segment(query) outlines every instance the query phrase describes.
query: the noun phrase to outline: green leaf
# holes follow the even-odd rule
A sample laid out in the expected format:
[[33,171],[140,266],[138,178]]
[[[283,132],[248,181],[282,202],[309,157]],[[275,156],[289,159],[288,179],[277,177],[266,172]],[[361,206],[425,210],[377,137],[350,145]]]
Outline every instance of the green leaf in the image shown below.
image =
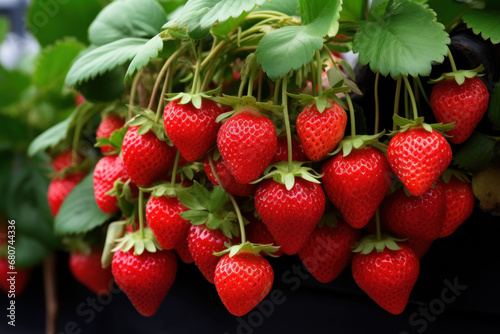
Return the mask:
[[213,190],[210,195],[210,203],[208,208],[209,212],[213,213],[220,209],[226,202],[227,204],[228,198],[227,194],[225,191],[222,186],[215,186]]
[[179,215],[184,219],[192,221],[205,221],[207,220],[209,216],[209,212],[205,211],[193,210],[189,210],[181,213]]
[[342,10],[340,13],[340,21],[348,21],[355,22],[359,21],[363,19],[363,6],[364,0],[350,0],[346,1],[343,1],[342,6]]
[[176,190],[176,194],[180,202],[185,206],[190,209],[195,210],[205,210],[206,208],[200,204],[197,198],[187,189],[181,189],[181,188]]
[[72,117],[68,117],[68,118],[57,124],[48,129],[32,141],[28,148],[28,156],[33,156],[38,152],[46,150],[48,148],[52,148],[56,146],[66,138],[69,126],[72,120]]
[[463,147],[454,155],[453,160],[456,165],[468,172],[476,172],[478,171],[487,165],[492,161],[494,155],[494,151],[497,141],[493,138],[475,131]]
[[490,96],[490,100],[488,110],[488,117],[496,129],[500,129],[500,83],[496,83],[493,94]]
[[191,31],[198,27],[205,28],[210,27],[216,23],[223,23],[231,17],[233,18],[237,18],[244,12],[249,12],[257,5],[261,5],[267,0],[189,0],[174,19],[165,24],[163,28],[180,28],[188,26],[188,31]]
[[37,265],[42,262],[47,255],[51,252],[51,249],[35,238],[24,234],[17,233],[15,245],[16,249],[16,267],[21,269],[25,268],[29,268]]
[[26,142],[26,133],[30,130],[27,124],[23,123],[18,119],[3,115],[0,112],[0,143],[9,143],[13,146],[19,145],[21,143]]
[[10,29],[9,21],[4,17],[0,17],[0,44],[2,43]]
[[108,220],[111,216],[102,212],[97,205],[94,194],[93,179],[93,173],[89,173],[69,194],[63,203],[55,219],[55,232],[60,235],[84,233],[89,231],[101,225]]
[[150,61],[158,56],[159,52],[163,50],[163,42],[160,36],[158,34],[141,47],[139,51],[133,59],[128,68],[125,78],[127,79],[131,77],[136,71],[139,71],[149,63]]
[[72,1],[64,0],[51,1],[45,0],[34,0],[28,10],[26,21],[27,26],[43,47],[51,44],[66,37],[75,37],[80,41],[87,44],[87,29],[96,16],[103,7],[103,0]]
[[29,76],[17,70],[9,71],[0,66],[0,86],[2,87],[0,90],[0,107],[8,106],[20,100],[23,93],[30,85],[31,81]]
[[437,20],[441,23],[446,27],[448,31],[460,22],[460,17],[468,11],[469,11],[471,7],[471,3],[463,1],[449,0],[429,0],[427,3],[433,10],[437,15]]
[[40,56],[39,61],[36,67],[33,79],[34,84],[41,90],[45,92],[51,90],[57,94],[61,94],[66,74],[70,68],[75,58],[83,48],[82,44],[74,40],[66,40],[50,46],[43,50]]
[[142,38],[150,38],[158,34],[161,30],[162,25],[167,21],[166,15],[161,5],[156,0],[123,0],[113,2],[100,12],[90,26],[88,30],[89,39],[92,44],[99,46],[118,41],[118,40],[131,37]]
[[480,34],[482,38],[486,40],[490,39],[493,44],[500,43],[500,11],[496,10],[472,10],[463,16],[463,20],[467,25],[468,28],[472,28],[472,31],[476,34]]
[[173,13],[176,9],[184,5],[186,5],[185,4],[187,0],[158,0],[160,4],[163,8],[167,14]]
[[359,52],[359,62],[364,65],[369,64],[372,71],[379,71],[384,76],[389,74],[396,79],[399,75],[424,76],[430,74],[432,62],[442,62],[448,49],[447,45],[450,41],[448,34],[443,30],[444,26],[436,21],[434,12],[415,2],[404,1],[406,2],[392,2],[382,17],[376,22],[362,22],[360,31],[354,36],[353,52]]
[[299,0],[281,0],[277,1],[264,2],[261,7],[254,8],[254,12],[266,10],[264,11],[276,11],[291,16],[298,15]]
[[142,48],[148,41],[147,39],[139,38],[124,38],[108,44],[92,49],[76,60],[69,71],[66,77],[66,84],[69,86],[74,86],[89,79],[93,79],[121,65],[134,58]]

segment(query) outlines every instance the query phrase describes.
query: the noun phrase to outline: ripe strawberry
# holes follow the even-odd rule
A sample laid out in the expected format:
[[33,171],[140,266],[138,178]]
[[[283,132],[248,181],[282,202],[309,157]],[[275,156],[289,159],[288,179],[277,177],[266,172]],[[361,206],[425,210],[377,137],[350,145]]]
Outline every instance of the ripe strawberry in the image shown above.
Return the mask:
[[301,260],[309,271],[319,282],[326,283],[333,281],[351,261],[354,255],[352,248],[361,236],[361,231],[353,228],[342,221],[338,221],[335,227],[330,227],[326,225],[320,228],[316,228],[312,233],[301,250],[298,253]]
[[181,241],[183,237],[185,238],[191,225],[188,221],[179,216],[179,213],[189,210],[174,196],[161,196],[159,197],[151,196],[148,201],[146,207],[146,219],[161,247],[168,250],[172,250]]
[[381,253],[374,251],[366,255],[361,253],[356,254],[352,261],[352,274],[355,281],[360,288],[373,300],[380,306],[387,311],[395,315],[402,313],[408,301],[409,296],[418,277],[419,271],[419,260],[413,251],[407,245],[399,245],[402,249],[394,251],[386,248]]
[[86,254],[77,252],[72,252],[69,257],[69,268],[75,278],[93,292],[97,294],[105,295],[110,293],[110,287],[112,286],[113,278],[110,267],[106,268],[102,268],[101,263],[101,259],[102,251],[97,249],[93,249],[90,254]]
[[472,78],[466,78],[464,83],[460,85],[453,79],[439,81],[433,88],[430,99],[432,109],[435,116],[438,121],[446,124],[455,122],[455,126],[445,133],[451,136],[450,141],[456,144],[462,143],[468,139],[484,115],[488,107],[489,99],[489,94],[485,84],[477,77]]
[[95,197],[97,204],[102,211],[107,214],[111,214],[119,211],[117,196],[110,196],[105,193],[113,189],[114,184],[118,179],[124,182],[129,178],[126,171],[125,166],[121,158],[115,154],[111,156],[106,156],[99,160],[94,170],[93,180]]
[[187,161],[192,162],[200,160],[215,143],[217,132],[221,125],[215,120],[222,112],[221,108],[211,100],[203,98],[201,108],[198,109],[190,102],[186,104],[179,104],[179,100],[170,101],[165,108],[163,116],[165,130],[174,145],[178,148],[182,155]]
[[322,179],[323,185],[326,193],[331,202],[339,209],[347,223],[354,228],[361,228],[367,224],[384,198],[391,185],[392,177],[392,171],[384,155],[377,149],[370,147],[352,150],[349,155],[345,156],[338,154],[323,165],[322,170],[323,175]]
[[47,195],[48,199],[48,203],[53,217],[55,217],[59,211],[60,207],[68,195],[73,189],[85,176],[85,174],[80,172],[76,172],[78,173],[68,174],[64,176],[55,178],[50,182]]
[[270,179],[265,180],[258,185],[255,195],[255,209],[284,253],[289,255],[296,254],[302,247],[318,222],[323,214],[325,207],[326,197],[320,185],[297,177],[293,186],[289,192],[284,185]]
[[188,230],[186,234],[182,237],[176,245],[174,249],[175,251],[183,262],[189,264],[194,262],[194,261],[191,254],[189,250],[187,236],[188,236],[189,230]]
[[[117,115],[110,115],[103,118],[98,126],[96,134],[96,138],[104,138],[109,139],[113,133],[115,131],[123,127],[125,123],[124,119]],[[99,147],[103,154],[109,153],[115,149],[110,145],[104,145]]]
[[390,141],[387,152],[387,159],[393,171],[406,187],[412,195],[417,196],[424,194],[447,168],[451,161],[452,157],[451,147],[443,135],[434,130],[430,132],[421,127],[418,127],[396,134]]
[[[55,172],[62,172],[67,169],[67,168],[72,167],[72,150],[70,149],[68,150],[63,152],[59,154],[53,159],[52,164],[51,164]],[[76,165],[80,164],[83,160],[83,158],[79,155],[77,155]]]
[[[15,268],[15,270],[11,270],[9,262],[6,258],[0,258],[0,289],[7,293],[7,294],[14,293],[16,297],[22,294],[24,291],[31,275],[31,269],[23,269]],[[15,289],[11,290],[11,286],[12,282],[15,282]],[[13,276],[15,276],[15,281],[7,281]],[[15,272],[18,274],[7,274],[10,272]]]
[[472,213],[474,208],[474,196],[470,182],[463,181],[453,176],[452,176],[448,183],[440,182],[442,185],[446,194],[446,206],[444,223],[439,236],[441,238],[451,235]]
[[[222,159],[213,162],[215,170],[218,176],[222,183],[222,187],[229,193],[238,196],[250,196],[254,191],[256,186],[253,184],[242,184],[237,182]],[[219,185],[213,173],[207,157],[204,163],[204,170],[210,182],[214,185]]]
[[248,313],[264,299],[271,289],[274,278],[274,273],[272,268],[268,261],[254,251],[248,250],[242,250],[230,258],[228,254],[224,255],[217,265],[215,272],[215,285],[220,298],[227,309],[230,313],[236,316],[242,316]]
[[215,269],[221,257],[214,256],[213,253],[222,251],[226,248],[224,244],[230,241],[220,230],[213,230],[203,225],[191,225],[188,236],[188,246],[193,259],[196,265],[205,277],[210,283],[214,283],[214,279]]
[[137,134],[138,127],[129,127],[123,141],[122,150],[123,161],[126,167],[126,170],[132,182],[140,186],[146,186],[165,173],[172,168],[175,158],[176,152],[175,148],[162,141],[151,131],[143,135]]
[[398,235],[408,237],[412,237],[427,240],[434,240],[438,238],[445,219],[446,196],[442,185],[438,182],[425,193],[419,196],[407,196],[402,187],[387,197],[382,204],[380,212],[381,218],[389,230]]
[[217,145],[222,157],[230,171],[238,183],[249,183],[255,180],[260,176],[270,163],[277,150],[277,137],[274,125],[269,119],[261,114],[253,108],[247,107],[242,109],[224,123],[219,130],[217,137]]
[[143,316],[151,316],[155,313],[171,287],[175,279],[177,268],[177,260],[175,254],[171,251],[157,251],[153,253],[145,251],[140,255],[134,255],[133,248],[127,252],[115,251],[112,262],[112,272],[118,286],[123,290],[134,306]]
[[425,255],[430,248],[432,244],[435,241],[431,240],[427,240],[410,237],[405,241],[401,243],[406,245],[415,252],[416,256],[420,259]]
[[296,130],[306,156],[311,160],[318,161],[335,148],[344,136],[347,120],[347,115],[344,109],[334,101],[330,101],[332,106],[326,108],[321,114],[318,110],[316,104],[306,106],[299,115],[296,122]]
[[[270,244],[277,245],[277,244],[266,225],[259,219],[252,214],[250,214],[245,216],[249,223],[245,228],[246,230],[246,236],[247,240],[253,243],[265,245]],[[282,256],[283,252],[280,248],[279,250],[273,253],[273,255],[278,256]],[[267,255],[263,252],[258,253],[263,256]]]
[[[278,145],[276,153],[273,158],[271,162],[272,164],[282,161],[288,161],[288,157],[287,136],[280,136],[276,139],[278,140]],[[307,161],[307,156],[306,156],[302,147],[302,144],[293,137],[292,138],[292,161]]]

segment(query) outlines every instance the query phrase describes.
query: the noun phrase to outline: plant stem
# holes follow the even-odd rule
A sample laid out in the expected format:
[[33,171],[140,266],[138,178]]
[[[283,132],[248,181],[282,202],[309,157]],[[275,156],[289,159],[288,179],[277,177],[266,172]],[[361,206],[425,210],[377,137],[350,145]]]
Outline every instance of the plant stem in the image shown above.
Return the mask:
[[170,61],[169,63],[168,59],[162,67],[155,81],[154,87],[153,88],[148,106],[148,110],[152,110],[156,96],[157,91],[165,73],[170,69]]
[[380,215],[378,207],[375,214],[376,222],[376,233],[377,241],[380,241],[381,239],[381,234],[380,219]]
[[312,94],[313,96],[317,96],[317,83],[318,81],[317,76],[317,72],[315,69],[314,61],[312,61],[309,63],[310,67],[311,78]]
[[450,49],[448,47],[448,57],[452,70],[452,72],[457,72],[457,68],[453,57]]
[[288,161],[288,171],[291,172],[293,168],[292,159],[292,137],[289,117],[288,112],[288,105],[287,86],[288,82],[289,74],[286,74],[283,79],[282,88],[282,101],[284,120],[286,132],[287,139]]
[[409,113],[408,96],[408,90],[406,86],[405,85],[404,94],[404,98],[405,114],[405,118],[409,119]]
[[316,61],[317,69],[316,67],[317,73],[317,77],[318,83],[317,89],[318,87],[318,95],[321,96],[323,91],[322,72],[322,64],[320,52],[319,50],[316,50]]
[[274,105],[278,105],[279,99],[279,95],[281,83],[282,80],[280,79],[278,79],[275,84],[274,89],[274,94],[273,103]]
[[179,160],[180,156],[180,152],[177,148],[177,150],[176,154],[172,171],[171,186],[172,187],[174,187],[175,186],[176,176],[178,165]]
[[[401,90],[401,84],[402,80],[401,76],[399,76],[396,83],[396,88],[394,106],[394,110],[393,114],[396,115],[400,114],[399,113],[399,106]],[[393,130],[394,132],[397,128],[397,126],[395,122],[393,122]]]
[[162,108],[163,110],[164,97],[166,93],[169,86],[169,80],[171,75],[172,69],[170,66],[165,77],[165,79],[161,94],[161,97],[159,101],[158,102],[157,111],[156,109],[155,123],[159,123],[158,122],[160,118]]
[[262,94],[263,76],[263,72],[261,68],[259,66],[258,84],[257,97],[257,101],[260,102],[261,102]]
[[200,92],[201,87],[200,78],[199,80],[201,68],[202,48],[203,44],[200,40],[198,47],[197,49],[193,44],[193,48],[195,49],[196,65],[195,72],[192,85],[191,94],[196,94]]
[[143,211],[144,207],[143,202],[143,191],[140,187],[139,189],[138,202],[138,208],[139,222],[140,234],[142,239],[144,239],[145,235],[144,228],[144,213]]
[[413,115],[414,119],[417,119],[418,117],[418,110],[417,108],[415,99],[412,88],[406,76],[403,76],[403,79],[407,88],[408,93],[411,101],[413,111]]
[[350,116],[351,126],[351,137],[352,137],[356,136],[356,132],[355,115],[353,106],[352,101],[348,93],[346,93],[345,96],[348,104]]
[[374,93],[375,113],[375,117],[374,134],[378,133],[379,125],[379,119],[380,115],[379,106],[379,100],[378,93],[379,81],[380,73],[381,72],[377,71],[374,84]]
[[418,76],[416,79],[420,92],[428,106],[430,107],[430,102],[426,94],[420,79]]
[[45,258],[43,265],[43,277],[44,287],[46,306],[46,334],[56,334],[57,330],[58,302],[57,298],[56,279],[56,261],[55,254],[51,253],[48,257]]
[[131,90],[129,101],[128,115],[128,119],[126,120],[130,120],[132,117],[132,108],[134,105],[135,100],[135,96],[140,79],[142,76],[142,71],[139,71],[134,78],[132,85]]
[[226,44],[227,43],[223,40],[216,46],[218,47],[213,48],[211,51],[203,61],[202,61],[201,66],[202,70],[212,59],[213,57],[214,59],[217,55]]

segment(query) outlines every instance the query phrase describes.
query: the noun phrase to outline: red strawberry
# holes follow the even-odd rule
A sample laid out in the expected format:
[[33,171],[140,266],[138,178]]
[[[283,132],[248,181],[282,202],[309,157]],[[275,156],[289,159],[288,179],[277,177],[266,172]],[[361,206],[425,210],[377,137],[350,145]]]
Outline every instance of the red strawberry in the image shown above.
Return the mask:
[[[276,153],[272,159],[271,163],[276,163],[282,161],[288,161],[288,155],[287,136],[278,136],[278,145]],[[307,156],[306,156],[302,147],[302,144],[293,137],[292,138],[292,161],[307,161]]]
[[[250,214],[245,216],[250,223],[245,227],[246,233],[246,239],[252,243],[261,244],[263,245],[272,244],[276,246],[277,244],[266,225],[259,219],[252,214]],[[284,253],[280,248],[279,250],[271,254],[279,257]],[[265,252],[261,252],[258,254],[265,256]]]
[[274,278],[274,273],[272,268],[268,261],[254,251],[246,250],[242,250],[230,258],[228,254],[224,255],[217,265],[215,272],[215,285],[220,298],[227,309],[230,313],[236,316],[242,316],[248,313],[264,299],[271,289]]
[[265,180],[258,185],[255,195],[255,209],[284,253],[289,255],[296,254],[303,246],[323,214],[325,207],[326,197],[320,185],[297,177],[293,187],[288,191],[284,185],[277,182],[272,179]]
[[302,249],[298,253],[301,260],[309,271],[319,282],[326,283],[333,281],[343,270],[350,263],[353,256],[352,248],[357,241],[359,241],[361,234],[360,230],[355,229],[342,221],[338,221],[335,227],[324,226],[314,230]]
[[185,238],[191,225],[188,221],[178,215],[188,209],[174,196],[161,196],[159,197],[151,196],[148,201],[146,207],[146,219],[161,247],[169,250],[174,249],[177,244],[181,241],[183,237]]
[[296,130],[306,156],[311,160],[318,161],[335,148],[344,136],[347,120],[347,115],[344,109],[334,101],[330,101],[332,106],[326,108],[321,114],[318,110],[316,104],[306,106],[299,115],[296,122]]
[[186,104],[179,104],[180,100],[175,100],[168,103],[163,114],[164,125],[167,135],[171,140],[174,145],[178,148],[182,155],[187,161],[192,162],[202,159],[205,154],[215,143],[217,132],[220,126],[216,119],[222,112],[221,108],[217,104],[211,100],[203,98],[201,108],[198,109],[190,102]]
[[110,293],[110,287],[112,287],[113,278],[110,267],[106,268],[102,268],[101,263],[101,259],[102,251],[95,249],[93,249],[91,253],[87,254],[76,252],[71,252],[69,259],[69,267],[74,277],[94,293],[104,295]]
[[[96,138],[103,138],[110,139],[110,138],[114,131],[118,130],[124,126],[125,122],[123,118],[117,115],[110,115],[103,118],[97,129]],[[110,152],[115,149],[110,145],[104,145],[100,147],[101,152],[105,154]]]
[[377,149],[369,147],[358,149],[353,149],[345,158],[342,154],[338,154],[323,165],[322,170],[323,175],[322,179],[323,185],[326,193],[331,202],[339,209],[347,223],[355,228],[361,228],[367,224],[384,198],[391,185],[392,177],[392,171],[384,155]]
[[48,202],[51,212],[54,218],[56,216],[62,204],[68,195],[79,182],[85,177],[85,173],[77,172],[79,173],[68,174],[64,176],[53,179],[49,184],[47,198],[48,196]]
[[175,251],[179,256],[182,261],[189,264],[194,262],[188,246],[188,242],[187,237],[189,233],[189,229],[186,234],[182,237],[176,245],[174,249]]
[[217,137],[217,146],[227,166],[235,178],[238,183],[249,183],[255,180],[260,176],[270,163],[277,150],[277,137],[274,125],[269,119],[261,114],[253,108],[247,107],[242,109],[224,123],[219,130]]
[[93,178],[95,199],[100,209],[107,214],[111,214],[119,211],[117,196],[110,196],[105,193],[113,189],[114,184],[118,179],[124,182],[129,178],[126,171],[125,166],[121,158],[115,154],[111,156],[106,156],[99,160],[94,170]]
[[[68,150],[63,152],[59,154],[54,158],[52,162],[52,166],[55,172],[62,172],[68,168],[73,166],[72,159],[72,150],[70,149]],[[77,155],[76,165],[80,164],[83,160],[81,156]]]
[[430,99],[432,109],[435,116],[438,121],[446,124],[455,122],[455,126],[445,133],[451,136],[450,141],[456,144],[461,143],[468,139],[484,115],[488,107],[489,99],[489,94],[485,84],[477,77],[472,78],[466,78],[464,83],[460,85],[453,79],[443,80],[437,83],[433,88]]
[[145,251],[140,255],[134,255],[133,248],[127,252],[118,251],[114,253],[112,264],[112,272],[116,282],[120,289],[124,291],[136,309],[144,316],[151,316],[155,313],[171,287],[175,279],[177,268],[177,260],[175,254],[171,251],[157,251],[153,253]]
[[[31,273],[31,269],[23,269],[15,268],[12,270],[8,261],[6,258],[0,258],[0,289],[7,293],[7,294],[14,293],[16,297],[22,294],[26,287],[30,277]],[[15,289],[11,290],[11,286],[14,281]],[[12,282],[7,280],[12,278],[12,277],[16,278]],[[15,272],[17,274],[7,274],[11,272]]]
[[352,261],[352,274],[355,281],[360,288],[373,300],[380,306],[387,311],[393,314],[398,314],[402,313],[408,301],[409,296],[418,277],[419,271],[419,260],[413,251],[407,245],[400,245],[401,249],[393,251],[386,248],[381,252],[373,251],[367,255],[360,253],[356,254]]
[[[222,183],[222,187],[229,193],[238,196],[249,196],[253,193],[256,186],[253,184],[242,184],[237,182],[222,159],[216,160],[218,161],[213,161],[214,167],[217,174]],[[207,157],[204,163],[204,170],[210,182],[214,185],[219,185],[213,173]]]
[[85,98],[82,94],[78,93],[77,93],[74,99],[75,100],[74,103],[75,101],[75,106],[78,106],[84,102],[85,102]]
[[448,183],[440,182],[442,185],[446,194],[446,202],[445,219],[439,237],[442,238],[450,235],[472,214],[474,207],[474,196],[470,182],[463,181],[453,176],[452,176]]
[[214,279],[215,269],[220,258],[212,254],[226,249],[224,243],[228,243],[230,240],[219,230],[213,230],[203,225],[191,225],[188,236],[188,246],[193,259],[196,265],[205,277],[210,283],[214,283]]
[[433,240],[427,240],[410,237],[405,241],[401,243],[404,244],[414,251],[418,258],[421,259],[427,252],[430,248],[433,242]]
[[438,238],[445,219],[446,197],[444,190],[439,181],[425,193],[419,196],[407,196],[403,188],[399,189],[385,199],[381,206],[380,214],[382,219],[389,230],[398,235],[408,237],[412,237],[427,240],[434,240]]
[[390,165],[395,174],[403,183],[411,194],[415,196],[419,196],[426,192],[439,177],[447,168],[451,161],[452,157],[451,147],[443,135],[434,130],[430,132],[421,127],[417,127],[396,134],[390,141],[387,152],[387,158]]
[[170,146],[165,142],[161,141],[151,130],[143,135],[137,134],[138,127],[130,127],[125,135],[122,146],[122,151],[123,161],[126,167],[127,172],[133,183],[142,186],[146,186],[164,174],[172,168],[175,159],[176,149]]

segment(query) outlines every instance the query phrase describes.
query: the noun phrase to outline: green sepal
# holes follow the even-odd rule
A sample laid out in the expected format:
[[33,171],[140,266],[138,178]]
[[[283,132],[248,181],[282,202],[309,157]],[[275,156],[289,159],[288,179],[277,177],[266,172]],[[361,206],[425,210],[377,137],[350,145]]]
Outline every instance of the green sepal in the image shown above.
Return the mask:
[[327,213],[322,216],[316,227],[319,228],[321,228],[325,226],[332,227],[336,227],[338,222],[338,216],[334,213]]
[[321,183],[318,179],[324,175],[317,173],[313,168],[301,166],[306,162],[297,162],[293,161],[290,165],[287,161],[282,161],[275,164],[268,166],[264,172],[263,176],[255,181],[250,183],[254,184],[258,183],[265,179],[269,179],[271,178],[275,181],[281,184],[284,184],[288,191],[292,189],[295,181],[295,177],[300,177],[310,182],[319,184]]
[[460,85],[464,83],[466,78],[471,79],[477,76],[482,76],[485,74],[479,74],[479,72],[483,72],[485,68],[482,64],[480,66],[474,69],[470,70],[459,70],[455,72],[450,72],[444,73],[439,77],[435,79],[432,79],[427,82],[430,84],[434,84],[443,80],[454,80]]
[[218,88],[204,92],[194,94],[181,92],[182,93],[172,93],[166,94],[168,101],[181,100],[177,103],[183,105],[191,102],[196,109],[200,109],[202,105],[202,98],[209,99],[217,102],[217,99],[213,96],[219,94],[223,86],[219,86]]
[[154,253],[158,250],[163,250],[163,249],[158,242],[152,231],[148,226],[144,230],[144,238],[140,230],[132,233],[126,233],[123,237],[116,240],[117,244],[112,250],[114,252],[118,251],[127,252],[133,248],[134,248],[134,255],[140,255],[146,250],[151,253]]
[[113,147],[113,150],[105,154],[108,155],[116,155],[120,153],[124,137],[127,131],[127,127],[123,127],[114,131],[113,131],[109,139],[108,138],[100,137],[96,138],[97,141],[94,147],[100,147],[104,145],[109,145]]
[[468,175],[464,172],[454,169],[446,169],[441,176],[441,177],[446,184],[450,181],[452,176],[454,176],[458,179],[465,182],[469,182],[470,183],[471,181]]
[[390,250],[397,250],[401,249],[396,242],[402,242],[406,240],[406,239],[395,238],[395,237],[384,234],[382,234],[381,238],[377,240],[377,236],[374,234],[370,234],[365,236],[357,243],[353,247],[353,252],[360,253],[366,255],[371,253],[375,249],[379,253],[383,251],[386,247]]
[[298,100],[301,105],[309,105],[316,104],[317,111],[321,113],[327,108],[332,107],[332,101],[334,101],[345,109],[347,108],[345,104],[335,95],[338,93],[346,92],[350,88],[343,86],[339,87],[334,87],[324,90],[320,95],[315,97],[307,94],[295,94],[287,93],[287,95],[293,98]]
[[337,147],[334,151],[327,155],[334,155],[338,154],[342,149],[343,155],[344,157],[348,156],[351,152],[353,148],[356,149],[360,149],[368,145],[372,145],[377,142],[379,138],[380,138],[385,134],[385,130],[377,134],[371,135],[363,135],[347,136],[343,138]]
[[104,193],[109,196],[116,196],[120,210],[125,216],[130,216],[134,210],[136,201],[133,196],[132,191],[129,184],[130,180],[124,182],[120,180],[116,180],[114,184],[112,189]]
[[[335,88],[339,88],[341,87],[345,89],[345,91],[356,93],[358,95],[363,95],[361,91],[357,85],[353,80],[355,80],[354,73],[349,64],[349,73],[353,79],[346,78],[341,70],[335,67],[330,68],[326,73],[330,87]],[[346,61],[341,64],[345,65]]]
[[395,131],[391,131],[387,136],[393,136],[398,133],[407,131],[412,128],[422,127],[426,130],[430,132],[434,130],[439,130],[437,131],[443,132],[451,130],[454,126],[456,122],[445,124],[441,123],[437,123],[429,124],[424,122],[424,117],[420,117],[414,120],[410,120],[402,117],[398,115],[393,115],[393,119],[394,123],[400,127],[400,129]]
[[138,187],[144,192],[150,193],[152,196],[156,197],[167,196],[171,197],[172,196],[176,196],[176,192],[178,188],[183,188],[180,184],[176,184],[172,187],[170,182],[163,182],[150,187]]
[[113,249],[118,239],[122,238],[126,230],[126,221],[117,221],[110,223],[107,230],[106,237],[102,254],[101,259],[101,267],[105,268],[112,264],[111,263],[113,255]]
[[223,96],[217,98],[220,104],[229,106],[233,108],[233,110],[222,114],[217,117],[216,122],[220,122],[226,119],[234,114],[240,110],[244,108],[254,108],[262,112],[270,112],[280,117],[282,117],[283,106],[279,105],[274,105],[272,101],[264,102],[259,102],[252,96],[244,96],[240,98],[223,94]]
[[136,115],[130,120],[126,123],[130,126],[138,126],[137,134],[143,135],[150,131],[153,131],[159,140],[166,142],[170,146],[174,146],[168,137],[167,137],[162,120],[158,120],[158,122],[155,122],[156,114],[152,111],[148,109],[136,107],[131,107]]
[[278,257],[274,253],[278,251],[280,247],[279,246],[275,246],[271,244],[261,244],[251,243],[247,241],[247,242],[237,245],[225,244],[227,248],[220,252],[214,252],[213,255],[216,256],[222,256],[229,253],[229,257],[232,257],[242,250],[249,250],[253,251],[258,254],[262,251],[267,255],[273,257]]
[[189,163],[179,168],[177,173],[180,174],[181,180],[182,181],[186,180],[184,179],[186,178],[192,181],[194,179],[195,173],[197,173],[203,170],[203,163],[199,162],[192,162],[194,163]]

